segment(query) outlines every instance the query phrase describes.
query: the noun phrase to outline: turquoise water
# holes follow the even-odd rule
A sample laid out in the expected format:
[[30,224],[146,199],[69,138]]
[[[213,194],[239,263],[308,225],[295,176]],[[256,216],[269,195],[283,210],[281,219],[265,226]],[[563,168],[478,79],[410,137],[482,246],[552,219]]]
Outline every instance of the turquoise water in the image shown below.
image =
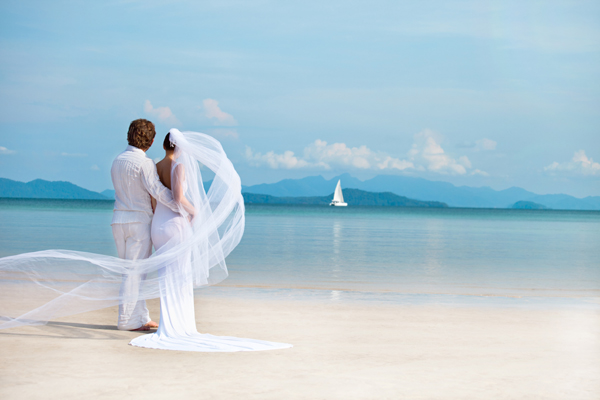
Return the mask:
[[[495,209],[447,209],[368,207],[335,208],[318,206],[264,205],[248,205],[246,216],[246,230],[243,240],[228,259],[230,277],[218,288],[205,289],[216,295],[241,295],[295,298],[304,297],[333,300],[356,299],[411,303],[444,298],[452,302],[466,297],[480,299],[504,298],[569,302],[579,298],[595,304],[600,296],[600,211],[513,210]],[[0,256],[53,248],[69,249],[116,255],[110,227],[113,202],[105,201],[0,199]]]

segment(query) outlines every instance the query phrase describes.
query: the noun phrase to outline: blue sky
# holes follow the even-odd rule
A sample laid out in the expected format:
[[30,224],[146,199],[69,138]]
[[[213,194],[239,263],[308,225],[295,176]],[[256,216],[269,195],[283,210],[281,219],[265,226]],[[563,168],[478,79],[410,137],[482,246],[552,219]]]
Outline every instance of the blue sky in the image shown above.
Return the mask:
[[[600,4],[596,1],[406,1],[323,1],[318,2],[226,1],[149,1],[61,2],[3,1],[0,5],[0,177],[26,181],[34,179],[67,180],[97,192],[111,187],[109,171],[113,157],[125,148],[129,121],[143,116],[156,123],[159,142],[170,127],[206,132],[221,140],[246,185],[321,174],[329,177],[345,172],[364,179],[380,174],[400,174],[473,186],[490,186],[496,189],[518,186],[540,193],[567,193],[580,197],[600,194]],[[147,152],[153,159],[163,155],[159,144]]]

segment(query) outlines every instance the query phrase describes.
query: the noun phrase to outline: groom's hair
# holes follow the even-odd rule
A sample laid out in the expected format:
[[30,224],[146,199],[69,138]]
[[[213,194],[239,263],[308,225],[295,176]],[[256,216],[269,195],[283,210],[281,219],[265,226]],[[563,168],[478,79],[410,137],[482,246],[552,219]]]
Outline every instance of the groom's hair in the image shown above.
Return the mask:
[[139,148],[143,150],[147,150],[151,145],[156,134],[155,128],[154,124],[150,121],[145,119],[138,119],[131,122],[129,129],[127,138],[129,145]]

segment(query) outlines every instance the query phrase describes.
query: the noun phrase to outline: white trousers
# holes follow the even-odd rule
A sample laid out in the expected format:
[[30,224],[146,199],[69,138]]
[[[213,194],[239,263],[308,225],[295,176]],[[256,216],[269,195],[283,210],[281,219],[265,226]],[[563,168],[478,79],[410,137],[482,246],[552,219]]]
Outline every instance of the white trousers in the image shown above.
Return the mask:
[[[125,224],[113,224],[112,227],[113,234],[116,245],[119,258],[132,260],[148,258],[152,253],[151,230],[151,225],[142,223],[129,223]],[[132,298],[137,300],[128,302],[124,299],[119,306],[119,313],[117,326],[119,330],[127,330],[136,329],[151,321],[145,300],[138,300],[137,295],[146,276],[135,276],[123,275],[123,278],[120,290],[120,299]]]

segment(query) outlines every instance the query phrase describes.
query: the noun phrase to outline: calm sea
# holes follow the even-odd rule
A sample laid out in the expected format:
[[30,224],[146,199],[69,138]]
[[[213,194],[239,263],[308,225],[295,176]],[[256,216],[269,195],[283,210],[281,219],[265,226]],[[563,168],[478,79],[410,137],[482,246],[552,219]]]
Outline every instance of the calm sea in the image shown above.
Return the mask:
[[[600,211],[511,210],[497,209],[437,209],[381,207],[358,207],[336,208],[324,206],[278,205],[247,205],[246,232],[241,243],[227,260],[231,276],[218,287],[202,289],[204,294],[220,296],[245,296],[326,301],[374,301],[398,303],[562,304],[600,307]],[[0,199],[0,256],[53,248],[68,249],[117,255],[110,228],[112,201]]]

